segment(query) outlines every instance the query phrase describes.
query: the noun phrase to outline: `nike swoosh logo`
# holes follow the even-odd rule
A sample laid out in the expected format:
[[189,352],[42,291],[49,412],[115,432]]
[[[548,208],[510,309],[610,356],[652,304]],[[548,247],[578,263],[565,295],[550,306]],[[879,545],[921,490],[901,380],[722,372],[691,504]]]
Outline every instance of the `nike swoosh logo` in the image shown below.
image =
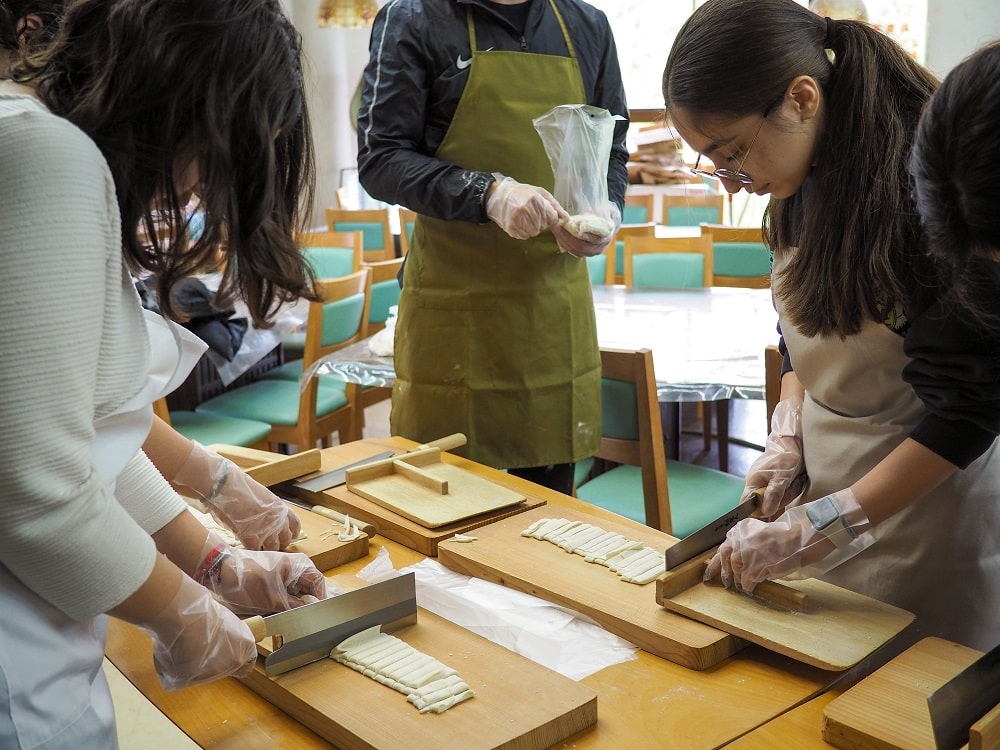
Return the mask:
[[467,68],[471,65],[472,61],[471,56],[469,59],[463,60],[460,54],[456,59],[456,66],[459,70],[463,70]]

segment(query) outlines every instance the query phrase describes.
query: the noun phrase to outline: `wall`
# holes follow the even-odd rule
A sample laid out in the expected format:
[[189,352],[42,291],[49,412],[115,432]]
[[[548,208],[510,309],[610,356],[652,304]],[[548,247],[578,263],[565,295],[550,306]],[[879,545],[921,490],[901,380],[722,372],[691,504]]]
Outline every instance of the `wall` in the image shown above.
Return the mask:
[[324,208],[335,205],[335,189],[340,186],[341,169],[356,169],[357,143],[354,126],[349,117],[350,101],[368,58],[369,29],[320,28],[315,24],[320,0],[282,0],[283,6],[302,35],[306,62],[305,68],[306,89],[316,151],[317,173],[317,187],[312,219],[313,226],[325,226]]
[[928,0],[927,39],[926,66],[941,78],[956,64],[976,49],[986,43],[1000,38],[1000,4],[995,0]]

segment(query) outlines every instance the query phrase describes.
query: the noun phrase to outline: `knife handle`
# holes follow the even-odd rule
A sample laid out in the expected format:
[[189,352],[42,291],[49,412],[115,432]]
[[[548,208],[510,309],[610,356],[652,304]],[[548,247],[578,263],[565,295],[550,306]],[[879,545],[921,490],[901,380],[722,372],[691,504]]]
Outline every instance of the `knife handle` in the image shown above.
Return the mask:
[[461,433],[455,433],[418,446],[406,452],[411,452],[428,448],[437,448],[442,451],[446,451],[463,446],[467,443],[467,438],[465,434]]
[[267,631],[266,624],[262,616],[258,615],[254,615],[244,620],[244,622],[250,629],[253,635],[255,642],[261,642],[267,635]]

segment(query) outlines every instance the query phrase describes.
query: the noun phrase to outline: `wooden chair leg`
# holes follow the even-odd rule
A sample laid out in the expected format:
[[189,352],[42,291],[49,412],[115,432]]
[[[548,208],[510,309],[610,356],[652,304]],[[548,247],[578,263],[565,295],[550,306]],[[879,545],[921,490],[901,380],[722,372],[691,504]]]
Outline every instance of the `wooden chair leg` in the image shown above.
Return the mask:
[[[727,398],[716,402],[716,431],[718,443],[719,463],[720,471],[728,472],[729,444],[729,406],[730,402]],[[706,415],[710,412],[706,408]]]

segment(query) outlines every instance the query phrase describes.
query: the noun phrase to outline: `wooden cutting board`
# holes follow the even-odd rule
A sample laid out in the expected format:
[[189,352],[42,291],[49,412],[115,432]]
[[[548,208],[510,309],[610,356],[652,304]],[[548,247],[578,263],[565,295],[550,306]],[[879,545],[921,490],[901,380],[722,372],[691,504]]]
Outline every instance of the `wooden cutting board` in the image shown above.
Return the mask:
[[525,499],[524,495],[498,485],[459,467],[443,463],[441,451],[436,448],[426,448],[346,471],[348,490],[427,528],[437,528],[522,503]]
[[[291,511],[298,517],[305,538],[288,546],[287,551],[305,553],[320,571],[326,571],[369,554],[369,535],[362,533],[358,538],[348,541],[340,541],[337,537],[343,529],[343,525],[323,516],[287,502]],[[307,451],[289,456],[236,446],[213,445],[208,447],[237,464],[256,480],[267,486],[316,471],[320,468],[320,454],[318,450]]]
[[417,624],[392,633],[418,650],[457,670],[461,678],[476,692],[476,696],[440,714],[420,714],[401,694],[329,658],[270,678],[265,675],[260,663],[245,683],[253,690],[339,748],[427,750],[493,748],[516,750],[543,750],[597,723],[597,696],[590,688],[548,669],[419,607]]
[[549,506],[534,509],[475,530],[476,541],[467,543],[444,541],[438,547],[439,560],[452,569],[531,594],[590,616],[606,629],[630,641],[646,651],[686,667],[700,670],[714,666],[741,648],[745,642],[717,629],[665,610],[655,602],[655,584],[638,585],[622,582],[616,574],[604,566],[586,562],[582,556],[568,553],[550,542],[520,536],[521,532],[537,519],[562,518],[581,521],[643,543],[661,553],[676,540],[672,536],[623,518],[614,522],[565,507]]
[[[289,485],[287,490],[312,505],[320,505],[349,515],[375,527],[378,534],[427,556],[437,556],[439,542],[458,534],[464,534],[501,519],[545,505],[545,500],[525,492],[523,501],[517,504],[475,516],[450,524],[431,529],[349,490],[344,485],[317,492],[313,492]],[[377,454],[386,448],[385,444],[365,441],[358,442],[323,450],[324,471]],[[465,460],[444,453],[441,458],[443,463],[451,465]]]
[[656,582],[656,601],[664,607],[810,665],[823,669],[841,671],[855,665],[880,646],[893,638],[914,620],[914,615],[906,611],[819,580],[769,582],[771,601],[724,589],[717,580],[706,582],[702,580],[702,574],[711,553],[669,571]]
[[931,637],[920,641],[835,699],[824,709],[823,739],[835,747],[854,750],[934,750],[935,743],[927,701],[928,696],[982,656],[982,652],[942,639]]

